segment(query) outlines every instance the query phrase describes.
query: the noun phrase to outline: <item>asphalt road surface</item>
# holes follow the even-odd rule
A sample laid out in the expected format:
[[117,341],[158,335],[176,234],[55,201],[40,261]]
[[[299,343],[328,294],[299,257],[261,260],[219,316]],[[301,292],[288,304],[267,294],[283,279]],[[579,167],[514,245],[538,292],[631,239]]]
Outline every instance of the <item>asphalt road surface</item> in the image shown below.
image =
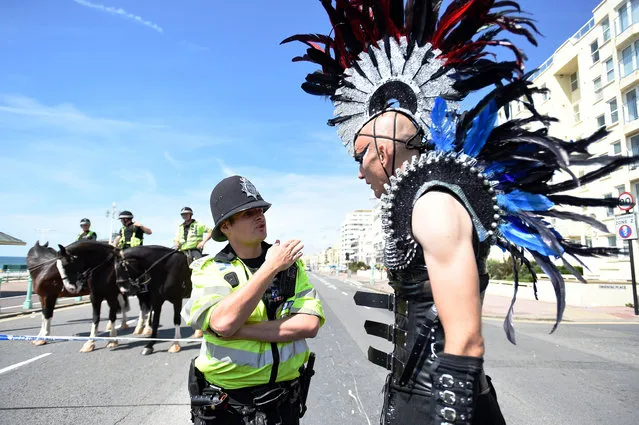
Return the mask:
[[[148,357],[140,355],[144,342],[121,343],[119,349],[105,349],[106,342],[98,342],[96,352],[79,353],[82,342],[56,342],[37,347],[27,342],[0,342],[0,424],[114,424],[190,424],[186,383],[189,360],[198,354],[198,342],[185,343],[180,353],[168,354],[169,342],[156,343],[156,352]],[[538,425],[579,425],[609,423],[628,425],[639,423],[639,326],[631,324],[562,324],[556,334],[548,335],[551,323],[517,323],[518,346],[506,342],[500,321],[485,320],[484,327],[487,349],[485,368],[493,378],[503,411],[509,424]],[[391,312],[354,306],[352,299],[356,285],[331,278],[313,276],[312,281],[320,291],[328,321],[310,345],[317,355],[316,372],[309,397],[309,410],[301,422],[306,425],[356,424],[379,424],[380,393],[387,372],[365,360],[365,352],[370,344],[382,349],[390,349],[390,343],[364,334],[363,321],[367,319],[390,322]],[[91,311],[89,304],[57,310],[52,323],[52,335],[89,335]],[[28,316],[0,320],[0,333],[36,335],[40,327],[39,313]],[[159,337],[172,338],[174,333],[169,305],[165,303]],[[193,332],[184,326],[182,336],[188,336]],[[129,336],[133,329],[122,332]],[[129,313],[135,318],[136,309]]]

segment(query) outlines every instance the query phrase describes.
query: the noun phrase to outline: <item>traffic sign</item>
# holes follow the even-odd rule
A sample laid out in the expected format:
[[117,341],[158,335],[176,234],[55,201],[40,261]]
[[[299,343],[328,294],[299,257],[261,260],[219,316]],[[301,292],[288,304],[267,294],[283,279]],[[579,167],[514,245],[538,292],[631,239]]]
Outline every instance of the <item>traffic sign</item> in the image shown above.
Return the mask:
[[635,205],[635,201],[633,196],[631,193],[627,192],[622,192],[619,196],[619,203],[618,207],[622,210],[624,211],[628,211],[632,209]]
[[620,215],[615,217],[615,221],[616,231],[617,236],[623,240],[633,240],[637,239],[636,214],[632,213],[633,214],[626,214]]

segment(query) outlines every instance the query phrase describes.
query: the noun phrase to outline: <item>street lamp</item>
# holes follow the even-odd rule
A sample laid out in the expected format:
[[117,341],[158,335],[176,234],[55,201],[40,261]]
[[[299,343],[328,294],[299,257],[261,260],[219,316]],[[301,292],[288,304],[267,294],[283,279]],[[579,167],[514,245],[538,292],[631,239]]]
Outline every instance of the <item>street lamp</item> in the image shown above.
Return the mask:
[[108,208],[106,211],[106,217],[109,221],[109,244],[112,244],[113,238],[112,240],[113,230],[113,222],[116,218],[116,203],[114,202],[113,201],[111,210],[110,212]]
[[54,231],[55,231],[55,229],[45,228],[38,228],[34,229],[36,232],[40,232],[40,237],[39,241],[40,241],[43,243],[47,242],[43,239],[45,239],[46,232],[47,233]]

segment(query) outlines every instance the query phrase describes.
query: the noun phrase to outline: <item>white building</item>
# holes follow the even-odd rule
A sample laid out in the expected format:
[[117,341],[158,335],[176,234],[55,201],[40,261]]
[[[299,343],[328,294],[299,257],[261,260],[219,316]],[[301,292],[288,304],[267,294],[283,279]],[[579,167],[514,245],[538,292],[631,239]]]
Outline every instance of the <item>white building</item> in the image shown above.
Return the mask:
[[340,228],[340,248],[339,256],[340,264],[345,265],[355,261],[362,261],[366,262],[365,257],[367,250],[365,246],[365,234],[372,231],[373,210],[356,210],[347,214],[345,219]]
[[[537,95],[535,102],[539,112],[558,118],[560,122],[551,125],[549,134],[564,140],[574,140],[590,135],[602,126],[609,130],[608,136],[592,145],[590,151],[602,155],[639,155],[639,0],[604,0],[594,9],[592,18],[576,33],[559,47],[552,56],[545,61],[531,79],[537,87],[547,88],[550,93]],[[610,233],[596,231],[576,222],[557,224],[557,230],[565,237],[588,246],[623,246],[616,238],[614,216],[621,213],[618,209],[586,208],[573,211],[595,217],[608,226]],[[635,166],[625,166],[607,177],[570,193],[582,197],[616,197],[623,191],[631,192],[636,197],[638,193],[639,169]],[[619,279],[630,279],[630,270],[627,256],[618,258],[589,260],[590,272],[584,270],[586,278]],[[511,118],[520,118],[528,114],[521,102],[513,102],[510,106]],[[580,177],[589,170],[577,167],[576,171]],[[500,111],[500,119],[505,119],[504,111]]]

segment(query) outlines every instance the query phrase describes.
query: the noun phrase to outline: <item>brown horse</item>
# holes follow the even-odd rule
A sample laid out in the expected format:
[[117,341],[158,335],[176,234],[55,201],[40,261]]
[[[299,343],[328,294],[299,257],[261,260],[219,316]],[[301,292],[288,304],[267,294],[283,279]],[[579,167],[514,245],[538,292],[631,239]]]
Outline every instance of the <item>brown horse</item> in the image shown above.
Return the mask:
[[[65,285],[59,271],[58,264],[58,253],[53,249],[48,246],[48,242],[41,246],[38,240],[35,245],[28,251],[27,258],[27,264],[32,281],[33,286],[33,290],[39,297],[42,309],[42,325],[38,336],[50,336],[51,322],[57,299],[63,297],[74,297],[91,295],[91,288],[89,284],[78,287],[74,285]],[[126,316],[124,308],[124,298],[121,298],[119,307],[122,309],[122,326],[126,328]],[[46,344],[46,340],[37,340],[33,342],[36,345],[42,345]],[[117,291],[112,277],[114,291]]]

